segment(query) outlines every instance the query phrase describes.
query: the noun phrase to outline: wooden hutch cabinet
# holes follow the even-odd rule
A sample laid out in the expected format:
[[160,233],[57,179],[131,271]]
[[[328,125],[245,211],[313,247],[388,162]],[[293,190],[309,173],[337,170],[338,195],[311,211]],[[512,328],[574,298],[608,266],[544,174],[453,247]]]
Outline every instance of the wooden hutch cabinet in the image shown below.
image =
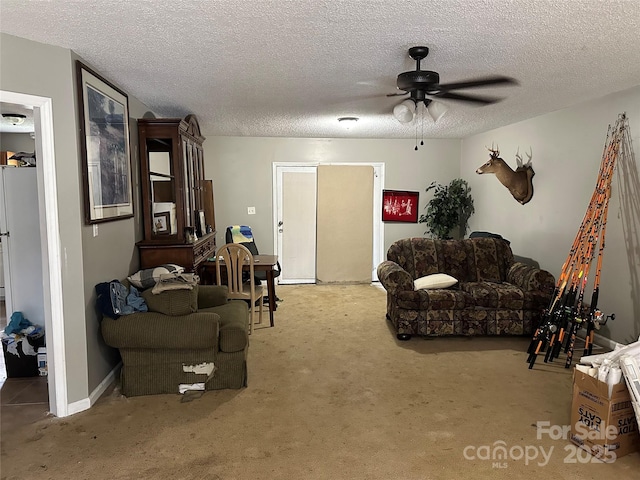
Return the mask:
[[207,219],[213,219],[213,213],[204,209],[213,209],[213,194],[209,182],[204,179],[203,138],[196,116],[190,115],[184,118],[138,119],[144,239],[136,244],[139,248],[141,268],[148,268],[167,263],[182,265],[188,272],[197,272],[200,263],[215,254],[215,224],[207,223]]

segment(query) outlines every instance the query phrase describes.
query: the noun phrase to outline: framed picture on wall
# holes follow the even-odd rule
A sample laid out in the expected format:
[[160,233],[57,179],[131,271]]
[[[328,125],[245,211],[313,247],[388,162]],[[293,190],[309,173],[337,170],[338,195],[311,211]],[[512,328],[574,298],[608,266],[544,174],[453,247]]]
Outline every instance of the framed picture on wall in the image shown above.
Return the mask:
[[385,222],[397,222],[418,223],[418,210],[419,192],[390,190],[383,190],[382,220]]
[[85,222],[89,224],[123,219],[133,217],[133,201],[129,135],[129,120],[128,97],[125,93],[77,60],[76,66],[79,113],[81,132],[80,142],[83,167],[82,171],[84,192]]

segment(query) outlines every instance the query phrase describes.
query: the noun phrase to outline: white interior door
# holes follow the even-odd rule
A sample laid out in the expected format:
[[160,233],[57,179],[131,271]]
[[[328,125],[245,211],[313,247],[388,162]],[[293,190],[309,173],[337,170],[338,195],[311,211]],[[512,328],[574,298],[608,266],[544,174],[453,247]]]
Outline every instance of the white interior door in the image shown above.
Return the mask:
[[275,165],[276,217],[276,239],[277,251],[282,270],[277,283],[284,284],[316,283],[316,189],[317,177],[316,166],[281,166]]
[[1,193],[0,228],[2,236],[5,280],[5,295],[7,318],[9,319],[13,312],[20,311],[31,323],[45,327],[44,311],[43,280],[39,216],[38,211],[38,193],[36,169],[27,167],[1,167],[0,184]]

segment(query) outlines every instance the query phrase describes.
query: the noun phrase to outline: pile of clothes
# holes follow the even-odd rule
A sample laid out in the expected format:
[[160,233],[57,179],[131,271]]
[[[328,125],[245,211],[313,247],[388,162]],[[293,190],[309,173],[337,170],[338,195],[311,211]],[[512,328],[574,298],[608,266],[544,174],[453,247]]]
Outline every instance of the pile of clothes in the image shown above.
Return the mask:
[[44,347],[44,328],[34,324],[25,317],[22,312],[17,311],[12,314],[7,327],[0,333],[0,337],[2,341],[8,378],[9,377],[19,377],[34,376],[38,375],[37,363],[36,358],[38,348]]

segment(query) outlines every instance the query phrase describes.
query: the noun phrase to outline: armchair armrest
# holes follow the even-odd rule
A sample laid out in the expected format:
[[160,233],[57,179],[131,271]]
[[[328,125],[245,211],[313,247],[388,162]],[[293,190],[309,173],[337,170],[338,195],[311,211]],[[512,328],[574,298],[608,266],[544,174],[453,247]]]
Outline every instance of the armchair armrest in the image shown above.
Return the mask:
[[161,313],[147,312],[121,316],[116,320],[104,316],[100,327],[106,344],[115,348],[156,349],[198,349],[218,347],[219,323],[220,318],[218,314],[211,312],[199,312],[181,316],[169,316]]
[[228,301],[228,288],[224,285],[199,285],[198,290],[198,298],[197,300],[199,309],[214,307],[226,304]]
[[553,275],[549,272],[521,262],[515,262],[509,269],[507,276],[507,282],[512,284],[520,288],[525,291],[541,291],[551,295],[555,287],[555,280]]
[[377,271],[378,279],[388,293],[395,295],[401,291],[414,290],[414,283],[412,276],[405,270],[396,263],[389,260],[384,261],[378,266]]

